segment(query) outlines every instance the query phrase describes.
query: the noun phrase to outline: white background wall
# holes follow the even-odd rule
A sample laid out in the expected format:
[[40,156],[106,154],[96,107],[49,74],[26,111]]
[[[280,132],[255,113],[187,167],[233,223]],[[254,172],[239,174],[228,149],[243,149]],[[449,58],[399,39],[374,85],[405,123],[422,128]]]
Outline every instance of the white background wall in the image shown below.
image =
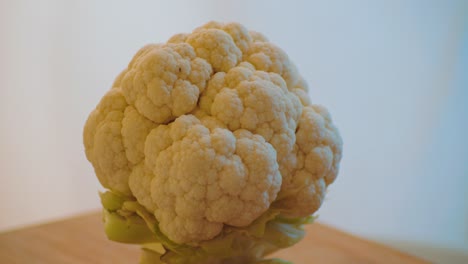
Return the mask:
[[312,100],[329,108],[344,138],[345,146],[340,174],[319,214],[322,221],[350,232],[381,241],[436,261],[448,254],[453,262],[456,251],[461,264],[463,251],[468,252],[468,50],[468,1],[228,1],[85,1],[35,0],[9,1],[1,0],[0,8],[0,231],[81,213],[100,207],[96,190],[101,189],[84,155],[81,134],[86,117],[137,49],[149,42],[164,42],[174,33],[187,32],[209,20],[236,21],[265,34],[288,53],[310,84]]

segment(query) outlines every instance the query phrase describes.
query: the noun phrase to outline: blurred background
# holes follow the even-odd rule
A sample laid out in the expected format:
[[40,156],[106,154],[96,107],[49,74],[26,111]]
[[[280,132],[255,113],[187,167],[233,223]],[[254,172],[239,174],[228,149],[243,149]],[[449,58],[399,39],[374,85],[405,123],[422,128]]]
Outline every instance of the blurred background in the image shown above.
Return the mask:
[[254,30],[262,32],[289,54],[310,86],[311,101],[328,106],[344,140],[344,154],[339,177],[329,190],[327,199],[319,213],[320,221],[352,233],[375,240],[436,262],[468,264],[468,1],[214,1],[118,1],[0,0],[0,231],[67,217],[100,208],[97,192],[102,189],[85,157],[82,142],[82,129],[87,116],[136,51],[146,43],[166,41],[174,33],[188,32],[210,20],[237,21]]

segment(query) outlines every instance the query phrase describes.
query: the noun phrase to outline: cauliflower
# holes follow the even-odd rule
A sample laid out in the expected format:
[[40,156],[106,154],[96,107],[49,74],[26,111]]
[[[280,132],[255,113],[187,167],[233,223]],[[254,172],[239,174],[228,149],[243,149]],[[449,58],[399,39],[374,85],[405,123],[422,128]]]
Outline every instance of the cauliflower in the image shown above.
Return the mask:
[[262,260],[265,255],[281,248],[293,245],[304,236],[303,224],[309,223],[323,202],[327,187],[337,177],[342,150],[342,140],[326,109],[310,102],[307,85],[284,51],[267,40],[262,34],[248,30],[240,24],[210,22],[188,34],[176,34],[164,44],[151,44],[140,49],[90,115],[84,129],[84,142],[87,159],[92,163],[99,181],[109,191],[101,194],[107,234],[110,239],[122,242],[142,244],[144,249],[142,263],[253,263]]

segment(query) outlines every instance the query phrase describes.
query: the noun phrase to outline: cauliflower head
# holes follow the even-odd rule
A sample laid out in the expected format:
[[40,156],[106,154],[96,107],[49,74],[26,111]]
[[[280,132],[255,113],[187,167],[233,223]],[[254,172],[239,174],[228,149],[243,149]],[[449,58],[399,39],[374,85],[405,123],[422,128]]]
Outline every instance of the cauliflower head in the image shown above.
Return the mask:
[[[92,164],[99,181],[110,193],[101,197],[108,214],[145,223],[167,250],[182,254],[173,245],[199,247],[211,241],[229,236],[235,230],[245,230],[260,223],[264,227],[274,220],[303,224],[322,205],[327,187],[337,177],[342,151],[342,140],[326,108],[311,103],[306,83],[284,51],[270,42],[261,34],[247,29],[238,23],[226,23],[210,22],[188,34],[176,34],[164,44],[151,44],[140,49],[90,115],[84,129],[84,143],[87,158]],[[256,238],[268,236],[265,232]],[[262,254],[273,250],[266,248]]]

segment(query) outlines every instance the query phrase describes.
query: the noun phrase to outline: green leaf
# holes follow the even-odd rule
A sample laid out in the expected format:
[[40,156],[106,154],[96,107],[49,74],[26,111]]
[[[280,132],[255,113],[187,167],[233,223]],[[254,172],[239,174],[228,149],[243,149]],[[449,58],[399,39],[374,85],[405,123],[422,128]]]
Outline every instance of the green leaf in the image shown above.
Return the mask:
[[303,228],[303,225],[312,221],[313,221],[313,217],[299,218],[288,218],[279,216],[273,221],[268,222],[265,233],[264,239],[275,246],[279,248],[284,248],[289,247],[295,244],[301,240],[305,236],[305,232]]
[[154,242],[158,242],[157,237],[149,229],[144,221],[141,220],[138,216],[124,217],[117,213],[108,211],[104,209],[103,211],[104,217],[104,227],[107,237],[111,240],[118,242],[136,244],[140,244]]
[[125,197],[121,196],[109,191],[108,191],[104,193],[99,193],[101,201],[102,206],[106,209],[110,211],[115,211],[121,208],[123,203],[126,201]]
[[162,254],[166,253],[166,251],[161,243],[148,243],[143,245],[142,248],[143,249],[154,251],[162,255]]
[[264,256],[283,248],[288,247],[293,245],[302,239],[305,233],[303,225],[312,221],[314,217],[296,218],[287,218],[279,215],[279,211],[271,211],[264,214],[249,226],[244,228],[225,227],[222,234],[211,240],[202,242],[196,247],[185,246],[183,251],[178,248],[174,250],[169,250],[162,258],[163,262],[173,264],[208,263],[220,264],[231,263],[241,263],[245,264],[252,263],[260,263],[283,264],[289,263],[279,259],[263,260]]
[[105,231],[109,239],[119,242],[137,244],[142,244],[143,252],[140,262],[142,264],[154,264],[158,263],[173,264],[190,264],[194,263],[215,264],[286,264],[290,262],[277,259],[264,260],[265,256],[279,250],[293,245],[302,239],[305,234],[303,226],[314,221],[315,217],[289,218],[281,215],[282,209],[271,208],[247,227],[239,227],[225,226],[221,234],[213,239],[195,244],[179,244],[172,241],[159,229],[159,224],[154,215],[147,211],[146,208],[130,197],[126,197],[109,191],[100,195],[104,210]]

